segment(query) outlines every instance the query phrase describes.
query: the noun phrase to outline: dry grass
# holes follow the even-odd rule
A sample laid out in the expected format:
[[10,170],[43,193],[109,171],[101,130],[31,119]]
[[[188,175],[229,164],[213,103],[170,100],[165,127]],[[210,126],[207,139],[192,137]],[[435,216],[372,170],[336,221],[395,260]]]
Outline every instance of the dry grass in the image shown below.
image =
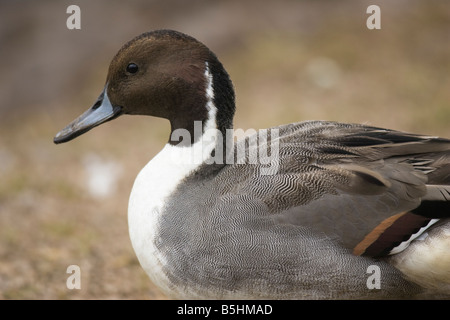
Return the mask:
[[[241,2],[225,1],[191,14],[185,20],[164,24],[186,32],[193,30],[196,36],[216,51],[231,75],[237,91],[238,110],[235,123],[236,128],[261,128],[309,119],[323,119],[350,122],[366,122],[374,125],[434,135],[450,137],[450,38],[450,4],[442,1],[413,1],[403,7],[382,2],[382,30],[370,31],[365,28],[365,9],[370,3],[362,1],[357,7],[346,1],[340,6],[328,1],[318,3],[281,1],[264,8],[259,2],[243,5],[243,11],[254,15],[236,15],[236,21],[229,25],[230,12],[241,6]],[[108,43],[100,55],[74,63],[64,77],[76,78],[78,85],[52,99],[24,100],[16,94],[17,99],[22,102],[17,111],[8,114],[4,99],[0,110],[3,114],[0,133],[0,299],[161,299],[165,298],[151,283],[140,267],[129,242],[126,217],[128,197],[135,177],[140,169],[163,145],[167,138],[168,123],[163,120],[140,117],[124,117],[96,129],[68,144],[56,146],[51,142],[55,133],[90,105],[102,89],[107,63],[118,46]],[[93,157],[102,163],[113,163],[118,171],[114,191],[102,198],[89,191],[87,161]],[[66,286],[66,267],[72,264],[80,265],[82,273],[82,290],[68,290]],[[216,19],[215,32],[199,31],[209,28],[200,22],[202,15],[213,15]],[[149,28],[143,22],[130,27],[135,35]],[[34,79],[34,83],[50,81],[51,75]],[[135,15],[144,20],[145,16],[137,5]],[[259,10],[253,12],[249,8],[257,3]],[[98,27],[85,25],[85,37],[90,28]],[[112,7],[119,12],[120,6],[116,2]]]

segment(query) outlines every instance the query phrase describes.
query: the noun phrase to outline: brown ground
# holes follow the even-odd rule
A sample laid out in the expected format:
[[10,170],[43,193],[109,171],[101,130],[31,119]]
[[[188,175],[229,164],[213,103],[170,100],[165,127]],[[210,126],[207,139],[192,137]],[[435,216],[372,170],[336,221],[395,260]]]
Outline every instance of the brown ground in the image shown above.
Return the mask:
[[[231,75],[236,88],[238,108],[235,128],[261,128],[308,119],[321,119],[357,122],[433,135],[450,136],[450,1],[372,1],[303,1],[126,1],[86,1],[77,1],[82,13],[82,30],[70,32],[65,26],[67,3],[60,1],[0,2],[0,168],[0,299],[165,299],[151,283],[140,267],[130,244],[127,227],[127,202],[134,178],[142,166],[161,149],[167,138],[168,123],[163,120],[140,117],[123,117],[96,129],[68,144],[56,146],[52,143],[54,134],[91,105],[102,89],[109,61],[123,43],[141,32],[157,28],[172,28],[191,34],[209,46],[219,56]],[[110,184],[114,189],[102,196],[91,192],[87,183],[92,166],[98,163],[115,171],[117,179]],[[371,4],[381,5],[382,29],[370,31],[366,27],[366,8]],[[68,290],[66,268],[73,263],[81,267],[81,290]]]

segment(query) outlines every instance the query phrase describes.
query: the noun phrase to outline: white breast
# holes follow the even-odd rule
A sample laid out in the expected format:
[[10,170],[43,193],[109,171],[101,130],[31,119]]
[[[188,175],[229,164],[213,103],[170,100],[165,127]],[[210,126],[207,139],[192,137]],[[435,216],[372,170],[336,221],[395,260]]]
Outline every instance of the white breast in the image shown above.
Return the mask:
[[147,164],[141,171],[137,177],[131,192],[128,210],[128,215],[129,231],[132,244],[136,254],[143,268],[148,274],[154,283],[162,288],[167,288],[168,282],[164,275],[163,268],[165,264],[163,257],[154,244],[158,235],[158,223],[165,201],[175,189],[179,182],[183,180],[196,167],[190,166],[183,166],[172,161],[178,157],[183,158],[187,148],[175,147],[167,144],[160,153]]
[[199,125],[204,134],[192,145],[188,147],[175,146],[168,144],[141,170],[136,179],[130,195],[128,214],[129,231],[132,244],[136,254],[143,268],[148,274],[154,283],[164,290],[170,287],[169,281],[163,272],[166,262],[155,244],[158,239],[159,221],[162,214],[171,214],[163,212],[164,204],[182,180],[188,176],[205,162],[211,155],[216,143],[218,132],[216,124],[216,109],[213,103],[212,79],[207,63],[205,74],[208,84],[206,90],[208,118],[204,126],[199,121]]

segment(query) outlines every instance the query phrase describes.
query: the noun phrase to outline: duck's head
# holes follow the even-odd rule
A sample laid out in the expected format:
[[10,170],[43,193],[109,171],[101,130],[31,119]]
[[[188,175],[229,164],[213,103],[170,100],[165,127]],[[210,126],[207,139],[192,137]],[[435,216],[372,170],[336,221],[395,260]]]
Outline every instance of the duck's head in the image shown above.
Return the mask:
[[232,127],[232,121],[235,109],[233,88],[228,75],[215,55],[204,45],[190,36],[172,30],[159,30],[145,33],[136,37],[127,43],[120,49],[111,62],[104,89],[93,106],[57,134],[54,139],[55,144],[69,141],[103,123],[116,118],[123,114],[148,115],[165,118],[170,121],[172,131],[179,129],[188,129],[194,139],[194,121],[200,121],[204,123],[208,120],[214,121],[216,128],[222,131]]

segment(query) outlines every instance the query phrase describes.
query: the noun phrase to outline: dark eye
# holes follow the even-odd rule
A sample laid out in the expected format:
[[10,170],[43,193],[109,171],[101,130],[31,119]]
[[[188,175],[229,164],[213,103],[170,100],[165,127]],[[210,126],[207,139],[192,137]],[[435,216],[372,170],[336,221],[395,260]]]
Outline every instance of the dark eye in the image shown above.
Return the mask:
[[137,72],[139,68],[138,67],[135,63],[132,63],[128,64],[128,65],[126,69],[127,72],[133,74]]

